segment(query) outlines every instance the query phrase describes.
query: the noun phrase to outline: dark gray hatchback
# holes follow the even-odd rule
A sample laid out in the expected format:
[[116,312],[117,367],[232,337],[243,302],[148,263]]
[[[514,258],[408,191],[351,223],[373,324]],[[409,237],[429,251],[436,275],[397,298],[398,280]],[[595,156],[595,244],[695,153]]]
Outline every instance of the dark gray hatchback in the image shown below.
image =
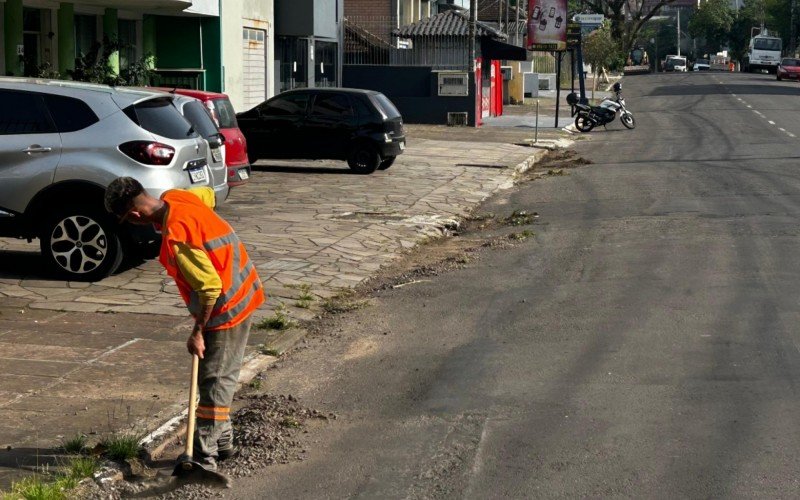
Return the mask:
[[379,92],[365,90],[336,88],[332,89],[302,89],[289,91],[276,96],[253,108],[237,115],[239,127],[246,138],[249,157],[251,164],[260,159],[326,159],[347,160],[349,166],[355,173],[366,174],[389,168],[405,149],[406,141],[402,118],[398,110],[388,98]]

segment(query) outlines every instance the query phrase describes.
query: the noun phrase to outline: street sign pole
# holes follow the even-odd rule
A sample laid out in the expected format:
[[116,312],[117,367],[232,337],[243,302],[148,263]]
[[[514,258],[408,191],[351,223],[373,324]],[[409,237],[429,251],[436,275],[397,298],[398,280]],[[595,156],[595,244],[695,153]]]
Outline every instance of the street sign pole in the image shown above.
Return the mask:
[[559,128],[559,119],[560,97],[561,79],[561,75],[563,55],[562,51],[556,52],[557,56],[557,63],[556,86],[556,98],[555,121],[555,128]]

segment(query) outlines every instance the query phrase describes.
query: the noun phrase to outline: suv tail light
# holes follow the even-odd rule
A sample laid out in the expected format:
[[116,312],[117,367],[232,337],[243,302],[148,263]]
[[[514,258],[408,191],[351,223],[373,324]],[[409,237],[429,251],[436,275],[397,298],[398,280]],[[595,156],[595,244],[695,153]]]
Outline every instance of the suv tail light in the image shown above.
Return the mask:
[[120,151],[121,151],[131,158],[141,163],[151,165],[167,165],[171,163],[175,153],[175,149],[168,145],[156,142],[144,141],[133,141],[124,143],[119,146]]

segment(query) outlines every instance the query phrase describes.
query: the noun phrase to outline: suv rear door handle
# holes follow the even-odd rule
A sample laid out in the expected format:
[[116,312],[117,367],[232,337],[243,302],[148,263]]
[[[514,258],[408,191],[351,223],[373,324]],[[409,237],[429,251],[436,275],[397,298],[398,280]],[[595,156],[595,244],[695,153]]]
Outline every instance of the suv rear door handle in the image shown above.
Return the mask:
[[22,151],[29,154],[32,153],[45,153],[53,151],[51,147],[43,147],[37,144],[32,144],[34,145],[31,145],[27,148]]

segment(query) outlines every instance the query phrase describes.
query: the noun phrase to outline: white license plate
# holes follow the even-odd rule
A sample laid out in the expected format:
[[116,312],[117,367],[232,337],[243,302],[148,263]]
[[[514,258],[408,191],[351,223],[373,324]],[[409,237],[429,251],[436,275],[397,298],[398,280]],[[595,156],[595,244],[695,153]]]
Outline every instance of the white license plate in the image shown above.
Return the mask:
[[197,169],[192,169],[188,170],[190,177],[192,183],[207,182],[207,176],[206,172],[204,168],[199,168]]
[[213,162],[221,162],[222,160],[222,153],[220,149],[218,148],[214,148],[211,150]]
[[403,151],[405,148],[405,142],[400,142],[399,145],[400,150]]
[[249,179],[249,175],[247,171],[247,169],[241,169],[237,172],[239,173],[239,177],[243,180],[245,180]]

